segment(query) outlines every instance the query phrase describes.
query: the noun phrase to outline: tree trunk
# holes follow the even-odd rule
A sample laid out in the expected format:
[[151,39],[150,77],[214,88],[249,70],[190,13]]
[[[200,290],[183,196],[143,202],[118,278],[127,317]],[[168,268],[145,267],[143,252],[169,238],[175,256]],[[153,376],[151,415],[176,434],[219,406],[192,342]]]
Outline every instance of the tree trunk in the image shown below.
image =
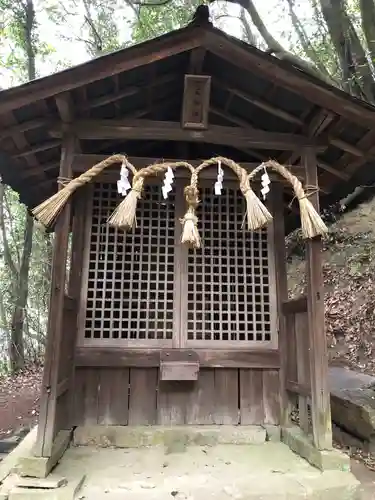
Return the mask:
[[[24,233],[23,240],[23,249],[14,290],[14,304],[11,316],[9,356],[10,360],[10,366],[13,373],[23,368],[25,363],[24,342],[23,336],[24,332],[25,316],[25,312],[27,305],[30,265],[33,237],[34,220],[30,214],[26,212]],[[24,45],[27,58],[27,63],[28,79],[32,80],[36,78],[35,57],[35,49],[33,41],[33,30],[35,27],[35,13],[33,0],[26,0],[24,6]]]
[[345,6],[342,0],[320,0],[322,13],[328,28],[331,39],[339,58],[344,89],[354,95],[364,98],[370,102],[374,102],[373,83],[373,77],[363,48],[353,25],[345,9]]
[[23,335],[25,316],[25,310],[27,306],[30,262],[32,247],[34,220],[31,215],[27,214],[26,218],[23,245],[23,250],[20,268],[18,275],[14,308],[12,313],[11,324],[10,362],[12,372],[16,372],[24,367],[24,348]]
[[367,46],[372,64],[373,66],[375,63],[375,5],[374,0],[360,0],[359,4],[360,8],[362,24],[362,29],[366,40]]

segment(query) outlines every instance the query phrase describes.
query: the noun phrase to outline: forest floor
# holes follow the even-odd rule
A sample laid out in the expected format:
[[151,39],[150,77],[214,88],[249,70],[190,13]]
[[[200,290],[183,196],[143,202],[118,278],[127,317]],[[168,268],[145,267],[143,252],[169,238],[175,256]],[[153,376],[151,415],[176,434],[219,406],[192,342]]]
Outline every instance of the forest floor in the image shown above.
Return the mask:
[[0,440],[24,428],[31,428],[37,423],[39,407],[39,395],[41,382],[42,368],[31,367],[13,377],[6,377],[0,378]]
[[[324,240],[323,267],[325,293],[325,312],[326,328],[330,365],[343,365],[355,370],[375,375],[375,203],[374,199],[361,205],[354,210],[345,214],[336,222],[330,226],[330,232]],[[295,297],[304,292],[305,280],[304,244],[293,236],[288,243],[289,249],[288,277],[290,296]]]

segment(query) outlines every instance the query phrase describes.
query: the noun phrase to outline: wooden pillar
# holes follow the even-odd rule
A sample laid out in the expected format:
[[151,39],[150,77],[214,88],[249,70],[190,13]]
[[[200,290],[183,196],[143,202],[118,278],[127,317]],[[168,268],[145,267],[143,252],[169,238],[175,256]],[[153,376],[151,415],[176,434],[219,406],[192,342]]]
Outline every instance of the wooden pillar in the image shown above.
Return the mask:
[[[47,339],[44,369],[37,440],[34,450],[36,456],[50,457],[55,436],[57,414],[56,413],[56,403],[59,396],[58,380],[60,364],[65,361],[61,359],[61,348],[63,340],[63,314],[66,278],[66,269],[71,213],[71,205],[69,201],[59,216],[56,225],[53,246],[52,273],[51,278],[51,290],[47,331]],[[63,137],[61,149],[60,177],[67,178],[72,177],[72,163],[75,151],[75,138],[67,132]]]
[[290,424],[289,413],[289,398],[286,389],[288,354],[288,342],[285,318],[282,309],[282,305],[288,298],[287,270],[286,263],[285,232],[284,208],[283,197],[284,190],[282,182],[276,182],[272,184],[271,195],[273,221],[272,226],[273,242],[275,265],[276,292],[277,298],[277,308],[278,342],[280,354],[280,368],[279,372],[280,384],[280,423],[283,428]]
[[[322,265],[322,239],[318,237],[306,242],[306,268],[308,315],[309,357],[311,380],[311,409],[314,445],[320,450],[332,448],[332,430],[330,406],[330,393],[328,383],[328,357],[324,321],[324,295]],[[313,148],[309,147],[304,149],[302,156],[306,174],[306,186],[318,186],[317,164],[316,154]],[[317,191],[308,198],[319,212],[319,195]]]

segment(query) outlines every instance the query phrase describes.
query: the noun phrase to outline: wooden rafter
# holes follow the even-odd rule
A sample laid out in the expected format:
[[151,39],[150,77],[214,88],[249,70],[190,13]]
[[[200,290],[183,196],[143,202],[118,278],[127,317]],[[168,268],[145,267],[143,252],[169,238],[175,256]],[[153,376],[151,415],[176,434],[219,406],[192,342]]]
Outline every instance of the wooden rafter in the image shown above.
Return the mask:
[[250,103],[263,110],[273,115],[278,117],[287,122],[302,126],[304,122],[299,118],[281,109],[274,106],[259,98],[256,98],[250,95],[232,87],[228,87],[224,82],[214,78],[212,83],[217,87],[229,92],[232,96],[236,96],[245,101]]
[[[224,82],[214,79],[213,81],[216,86],[228,92],[233,96],[237,96],[244,101],[248,102],[265,111],[289,123],[302,127],[304,126],[304,121],[301,119],[279,108],[268,103],[262,99],[256,98],[247,93],[238,90],[232,87],[228,87]],[[334,146],[357,157],[363,157],[365,153],[355,146],[345,141],[330,134],[327,134],[326,138],[329,143]]]
[[[324,110],[319,110],[315,115],[308,125],[304,125],[301,130],[306,133],[310,137],[315,137],[324,132],[334,120],[335,116],[331,113],[327,112]],[[344,180],[348,180],[349,177],[343,172],[332,166],[318,159],[317,161],[319,168],[326,171],[335,176]],[[293,152],[290,156],[286,153],[282,153],[279,158],[279,162],[293,164],[300,158],[300,152]]]
[[128,48],[125,58],[122,50],[118,51],[48,77],[39,79],[18,87],[6,90],[0,93],[0,113],[4,113],[38,100],[44,99],[62,92],[71,90],[115,74],[123,72],[161,60],[190,50],[197,47],[202,46],[205,32],[200,28],[190,26],[176,32]]
[[8,127],[6,129],[0,130],[0,141],[8,137],[12,136],[16,134],[21,134],[30,130],[34,130],[38,128],[44,127],[49,125],[49,123],[52,123],[52,116],[50,121],[44,117],[38,119],[30,120],[20,124],[16,123],[15,119],[12,120],[15,124]]
[[[319,150],[325,147],[322,143],[301,135],[271,132],[255,129],[236,127],[211,126],[208,130],[193,131],[181,129],[177,122],[142,120],[78,120],[72,125],[72,129],[78,138],[95,140],[106,139],[126,139],[178,141],[203,142],[215,144],[229,145],[235,147],[253,147],[269,149],[291,150],[308,145],[314,147]],[[49,130],[52,137],[61,137],[62,133],[61,127],[57,125]]]
[[[240,126],[246,126],[246,121],[237,117],[230,115],[230,113],[221,111],[216,108],[211,108],[211,112],[228,120]],[[320,168],[329,172],[343,179],[349,178],[345,174],[341,172],[336,170],[335,168],[328,164],[319,160],[318,164]],[[291,155],[287,153],[283,153],[280,157],[281,162],[293,165],[295,161],[299,158],[299,153],[294,153]],[[265,162],[268,158],[261,154],[260,160]],[[254,156],[254,153],[258,155],[258,151],[255,152],[247,150],[247,151]]]
[[260,75],[291,91],[303,96],[317,105],[339,114],[351,121],[363,126],[375,128],[375,114],[373,109],[368,105],[359,101],[355,103],[353,98],[308,75],[303,72],[291,71],[290,65],[283,62],[243,43],[233,41],[226,37],[221,36],[218,30],[211,29],[206,32],[205,45],[206,49],[220,58],[249,72],[256,71]]
[[39,152],[44,151],[51,149],[56,148],[60,146],[61,142],[60,140],[53,140],[34,146],[31,147],[29,146],[19,150],[14,154],[13,153],[12,158],[16,158],[29,157]]
[[[142,89],[138,87],[130,87],[120,91],[93,99],[89,101],[85,98],[82,99],[83,104],[77,108],[78,114],[84,117],[87,117],[90,109],[101,107],[113,102],[115,103],[125,97],[133,97],[140,93]],[[3,139],[18,133],[22,133],[26,131],[49,126],[55,123],[56,118],[51,115],[49,117],[36,119],[27,121],[20,124],[16,124],[6,129],[0,130],[0,141]],[[168,75],[161,77],[150,83],[151,87],[166,85],[176,81],[178,77],[175,75]],[[79,90],[84,94],[86,94],[85,87],[81,87]],[[143,113],[147,110],[140,110],[139,113]]]

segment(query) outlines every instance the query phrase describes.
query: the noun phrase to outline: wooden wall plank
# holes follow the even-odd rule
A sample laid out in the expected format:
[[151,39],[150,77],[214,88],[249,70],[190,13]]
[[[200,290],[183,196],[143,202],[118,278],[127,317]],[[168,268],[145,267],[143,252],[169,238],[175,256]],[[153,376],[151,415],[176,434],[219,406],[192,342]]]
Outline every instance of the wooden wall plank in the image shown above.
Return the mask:
[[189,394],[193,386],[193,382],[179,381],[160,381],[158,386],[157,407],[157,423],[161,425],[181,425],[186,423],[186,415],[189,398]]
[[189,398],[186,415],[186,424],[194,424],[209,425],[214,423],[213,417],[215,409],[215,378],[213,369],[200,369],[198,380],[194,384],[194,386]]
[[287,381],[297,381],[297,363],[296,340],[296,321],[295,314],[291,314],[286,316],[285,320],[286,328],[286,336],[288,340],[286,347],[286,356],[287,360],[286,365],[286,377]]
[[[305,386],[309,385],[309,349],[308,326],[308,317],[306,313],[300,313],[295,315],[296,343],[297,374],[297,379],[291,379],[293,380],[297,380],[298,384]],[[299,423],[301,428],[307,433],[309,432],[308,399],[308,397],[299,394],[298,399]]]
[[280,388],[279,372],[275,370],[263,370],[263,393],[264,415],[264,424],[276,425],[280,425],[280,407],[279,386]]
[[99,370],[98,417],[98,424],[109,425],[127,425],[128,421],[129,397],[129,369],[123,368],[101,368]]
[[99,370],[95,368],[89,368],[85,370],[84,379],[84,424],[89,425],[96,424],[98,421],[98,399],[99,377]]
[[263,370],[253,369],[239,369],[240,385],[240,424],[245,425],[262,424],[264,421],[263,386],[263,375],[262,377]]
[[73,401],[74,409],[72,412],[72,423],[74,426],[83,425],[85,418],[85,376],[86,368],[76,368],[74,378],[75,385],[74,388],[74,394]]
[[157,393],[158,371],[156,368],[130,368],[130,374],[129,411],[129,425],[151,425],[156,424]]
[[239,400],[238,389],[238,380],[239,374],[237,369],[215,369],[214,375],[215,379],[215,403],[214,424],[233,425],[237,425],[239,422],[239,411],[238,404]]

